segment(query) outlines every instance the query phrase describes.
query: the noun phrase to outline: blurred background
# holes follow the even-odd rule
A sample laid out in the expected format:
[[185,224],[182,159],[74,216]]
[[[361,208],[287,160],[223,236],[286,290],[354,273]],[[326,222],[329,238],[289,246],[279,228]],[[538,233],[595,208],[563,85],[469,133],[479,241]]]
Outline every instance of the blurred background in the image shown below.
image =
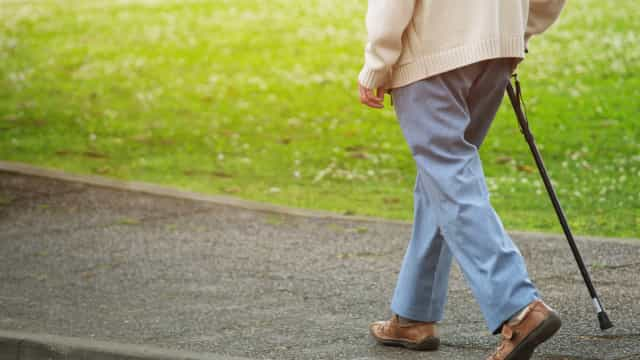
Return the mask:
[[[226,194],[253,200],[342,213],[411,220],[415,167],[389,104],[383,111],[368,110],[358,102],[356,77],[362,63],[366,1],[311,0],[228,1],[148,0],[0,0],[0,160],[18,161],[69,172],[156,183],[209,194]],[[631,0],[605,1],[583,0],[569,2],[558,23],[546,34],[529,42],[530,54],[519,70],[532,129],[575,233],[640,238],[640,30],[637,19],[640,2]],[[560,232],[554,213],[512,111],[505,102],[481,151],[493,203],[508,229]]]

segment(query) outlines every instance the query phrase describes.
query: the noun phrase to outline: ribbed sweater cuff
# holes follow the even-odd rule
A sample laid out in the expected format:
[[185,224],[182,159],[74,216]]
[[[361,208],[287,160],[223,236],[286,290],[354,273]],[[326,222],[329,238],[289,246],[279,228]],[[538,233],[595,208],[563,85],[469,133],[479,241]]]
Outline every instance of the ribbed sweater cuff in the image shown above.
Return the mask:
[[381,86],[386,82],[388,78],[389,72],[384,70],[380,71],[376,71],[371,69],[365,65],[362,69],[358,77],[359,83],[364,86],[370,89],[375,89]]

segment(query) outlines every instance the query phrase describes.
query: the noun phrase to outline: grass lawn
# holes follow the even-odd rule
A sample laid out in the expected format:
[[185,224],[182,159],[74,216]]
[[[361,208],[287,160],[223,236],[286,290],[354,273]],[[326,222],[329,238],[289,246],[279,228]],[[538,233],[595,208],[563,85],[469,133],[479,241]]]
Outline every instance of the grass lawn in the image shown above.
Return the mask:
[[[70,171],[158,183],[205,193],[229,194],[248,199],[355,214],[411,220],[415,166],[390,107],[382,111],[369,110],[358,104],[356,78],[363,57],[365,1],[131,0],[0,0],[0,159],[18,161]],[[531,40],[529,57],[520,70],[532,128],[575,234],[640,237],[640,29],[637,25],[640,2],[632,0],[606,1],[570,1],[559,23],[545,36]],[[513,114],[505,102],[481,151],[492,201],[507,228],[551,232],[561,231]]]

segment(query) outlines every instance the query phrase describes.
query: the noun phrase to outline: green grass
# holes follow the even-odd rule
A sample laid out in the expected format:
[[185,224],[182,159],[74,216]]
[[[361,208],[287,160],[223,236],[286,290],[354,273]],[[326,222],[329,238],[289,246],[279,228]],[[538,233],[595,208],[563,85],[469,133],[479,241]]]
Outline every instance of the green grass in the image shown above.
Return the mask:
[[[356,76],[362,60],[365,2],[329,0],[209,1],[0,0],[0,158],[83,173],[153,182],[206,193],[222,193],[261,201],[347,213],[411,219],[415,167],[390,107],[382,111],[367,110],[357,102]],[[640,35],[637,24],[640,2],[631,0],[609,1],[582,0],[570,2],[559,23],[545,36],[531,40],[530,53],[520,71],[532,126],[570,222],[577,234],[640,237]],[[493,203],[508,229],[561,232],[514,117],[505,102],[481,151]]]

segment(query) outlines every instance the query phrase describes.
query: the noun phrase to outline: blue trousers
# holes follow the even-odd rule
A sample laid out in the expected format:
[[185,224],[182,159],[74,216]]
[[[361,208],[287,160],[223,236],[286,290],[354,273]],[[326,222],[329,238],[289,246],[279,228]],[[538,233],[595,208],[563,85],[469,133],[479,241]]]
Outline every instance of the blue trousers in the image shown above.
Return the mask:
[[523,258],[504,228],[491,204],[478,151],[498,110],[510,76],[513,59],[504,58],[478,62],[392,90],[395,111],[405,137],[417,166],[417,173],[414,195],[415,206],[412,236],[405,255],[391,304],[391,310],[400,316],[416,320],[434,322],[442,321],[447,295],[448,278],[453,258],[457,261],[492,333],[499,332],[503,323],[538,297],[538,292],[529,278]]

